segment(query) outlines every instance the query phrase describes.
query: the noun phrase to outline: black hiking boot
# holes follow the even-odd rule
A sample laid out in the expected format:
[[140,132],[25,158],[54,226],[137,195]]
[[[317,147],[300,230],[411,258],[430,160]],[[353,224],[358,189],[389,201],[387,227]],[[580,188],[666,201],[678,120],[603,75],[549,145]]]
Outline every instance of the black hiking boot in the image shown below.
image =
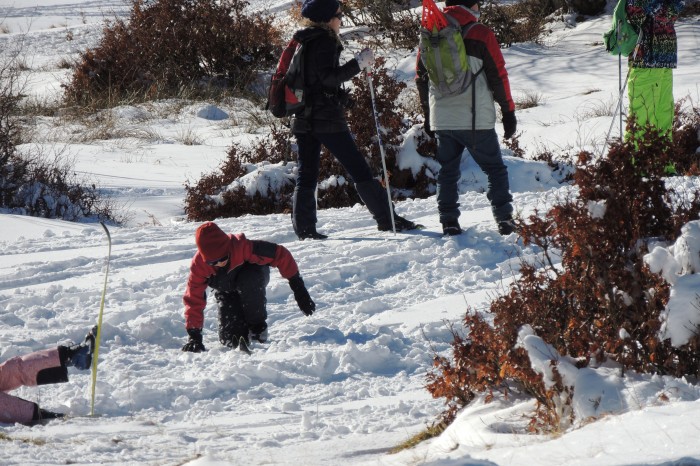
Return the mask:
[[499,221],[497,225],[498,225],[498,230],[501,235],[506,236],[512,233],[516,230],[516,226],[513,220],[511,219],[506,219],[508,220]]
[[58,413],[49,411],[39,408],[39,406],[35,404],[34,409],[32,420],[27,424],[31,426],[38,425],[45,425],[49,421],[56,419],[60,419],[66,416],[62,413]]
[[[396,232],[400,232],[404,231],[415,230],[424,228],[423,226],[415,223],[398,215],[394,215],[394,224]],[[392,225],[390,221],[387,223],[380,223],[377,227],[379,231],[392,231]]]
[[328,236],[320,233],[318,232],[314,229],[310,229],[303,232],[297,233],[298,239],[301,240],[309,239],[316,240],[323,240],[328,238]]
[[256,341],[260,343],[264,343],[268,340],[268,335],[267,324],[263,324],[252,327],[249,334],[249,339],[252,343],[252,341]]
[[449,220],[442,222],[443,234],[445,236],[453,236],[460,235],[463,231],[458,221],[459,220]]
[[241,338],[240,336],[238,347],[241,351],[246,353],[247,354],[251,356],[252,352],[250,348],[250,342],[247,338],[242,336]]

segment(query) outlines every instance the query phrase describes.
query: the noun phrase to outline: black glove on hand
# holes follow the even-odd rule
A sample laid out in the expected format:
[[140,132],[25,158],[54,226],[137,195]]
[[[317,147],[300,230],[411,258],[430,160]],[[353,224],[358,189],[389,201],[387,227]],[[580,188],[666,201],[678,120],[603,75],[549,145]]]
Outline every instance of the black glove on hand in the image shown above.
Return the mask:
[[431,130],[430,125],[430,120],[429,115],[427,112],[424,117],[424,121],[423,128],[424,132],[432,139],[434,139],[435,135],[434,131]]
[[302,312],[307,316],[312,315],[316,307],[314,302],[311,298],[299,273],[296,274],[288,280],[298,305]]
[[189,341],[182,347],[182,351],[188,352],[192,352],[199,353],[197,352],[207,351],[202,342],[202,329],[192,328],[194,329],[186,329],[189,336]]
[[338,93],[338,100],[340,104],[344,109],[349,110],[353,108],[355,104],[355,102],[351,95],[350,91],[345,89],[340,89]]
[[511,111],[503,113],[502,121],[504,130],[504,138],[507,139],[511,138],[516,132],[517,128],[517,122],[514,111]]

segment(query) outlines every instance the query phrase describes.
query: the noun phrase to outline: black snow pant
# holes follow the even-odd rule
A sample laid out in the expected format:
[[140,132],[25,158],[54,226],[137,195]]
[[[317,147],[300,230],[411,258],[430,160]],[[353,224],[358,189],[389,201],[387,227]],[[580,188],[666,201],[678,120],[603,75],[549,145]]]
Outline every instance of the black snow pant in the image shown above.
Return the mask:
[[384,228],[388,225],[390,230],[393,205],[389,203],[386,193],[379,182],[373,178],[372,172],[364,157],[359,151],[349,131],[337,133],[295,133],[298,146],[298,172],[293,199],[293,207],[292,218],[294,230],[298,235],[311,231],[316,231],[317,216],[316,191],[320,169],[321,144],[325,146],[341,164],[345,169],[354,183],[359,196],[368,209],[379,226]]
[[234,348],[238,346],[242,337],[247,344],[249,340],[249,332],[260,333],[267,329],[266,290],[270,277],[270,270],[268,266],[246,263],[240,267],[232,271],[226,276],[227,280],[215,292],[215,296],[219,309],[219,340],[223,345]]

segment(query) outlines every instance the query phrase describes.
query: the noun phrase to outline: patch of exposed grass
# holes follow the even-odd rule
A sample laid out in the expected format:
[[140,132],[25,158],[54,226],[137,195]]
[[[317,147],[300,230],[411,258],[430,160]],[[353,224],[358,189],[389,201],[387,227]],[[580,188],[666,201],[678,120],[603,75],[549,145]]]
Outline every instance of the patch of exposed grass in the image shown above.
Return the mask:
[[543,103],[544,103],[544,97],[541,93],[534,91],[527,91],[517,99],[515,99],[516,108],[521,110],[531,108],[537,107]]
[[432,425],[398,445],[392,448],[389,452],[391,455],[407,449],[413,448],[422,442],[438,436],[447,428],[447,424],[441,422]]
[[28,444],[39,446],[46,445],[46,441],[42,439],[20,438],[12,437],[3,432],[0,432],[0,441],[18,441],[23,443]]

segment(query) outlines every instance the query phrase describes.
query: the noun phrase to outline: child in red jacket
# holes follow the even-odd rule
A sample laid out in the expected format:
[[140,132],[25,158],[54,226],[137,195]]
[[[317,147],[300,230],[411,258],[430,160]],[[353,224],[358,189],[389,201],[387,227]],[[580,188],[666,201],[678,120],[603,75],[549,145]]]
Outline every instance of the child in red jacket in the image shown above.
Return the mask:
[[267,337],[266,287],[270,276],[269,266],[277,267],[281,275],[288,280],[299,307],[306,316],[313,315],[315,304],[309,294],[299,273],[298,267],[290,252],[283,246],[265,241],[247,239],[242,233],[231,235],[224,233],[213,221],[202,224],[196,231],[195,240],[198,250],[192,259],[186,292],[183,299],[185,307],[185,325],[190,340],[183,346],[182,351],[197,352],[205,351],[202,336],[207,287],[214,289],[219,309],[219,340],[223,345],[248,351],[251,339],[264,343]]

